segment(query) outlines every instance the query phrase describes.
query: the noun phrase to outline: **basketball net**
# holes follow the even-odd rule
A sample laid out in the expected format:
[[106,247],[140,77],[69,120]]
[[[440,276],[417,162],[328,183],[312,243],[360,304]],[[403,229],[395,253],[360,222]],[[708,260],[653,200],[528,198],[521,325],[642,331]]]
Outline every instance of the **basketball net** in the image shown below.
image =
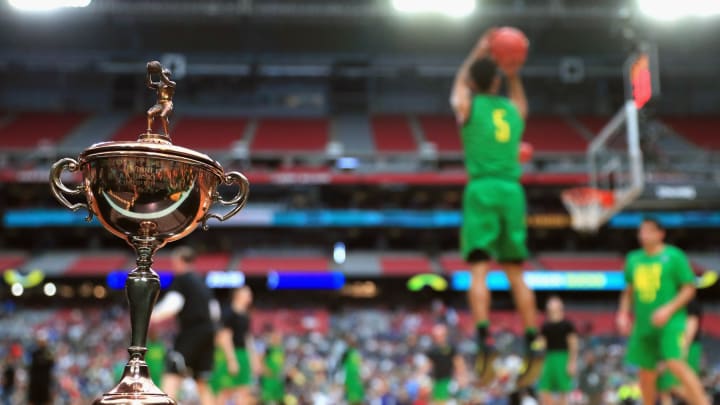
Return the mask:
[[610,210],[614,202],[614,193],[610,191],[587,187],[567,189],[561,193],[562,200],[571,217],[571,225],[574,230],[581,232],[597,232],[601,224],[601,219],[606,211]]

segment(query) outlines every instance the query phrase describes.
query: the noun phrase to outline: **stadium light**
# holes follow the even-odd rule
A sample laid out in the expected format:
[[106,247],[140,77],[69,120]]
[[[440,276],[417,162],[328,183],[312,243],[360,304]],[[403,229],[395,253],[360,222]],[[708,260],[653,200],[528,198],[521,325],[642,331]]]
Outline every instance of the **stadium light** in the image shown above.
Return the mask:
[[647,16],[657,20],[666,21],[676,20],[685,17],[707,17],[720,16],[720,1],[716,0],[684,0],[681,4],[674,0],[638,0],[638,7],[641,12]]
[[14,283],[11,287],[11,291],[12,295],[16,297],[20,297],[24,292],[24,287],[19,283]]
[[56,295],[57,289],[54,283],[50,282],[49,282],[44,285],[43,290],[44,294],[49,297],[52,297]]
[[346,247],[344,243],[342,242],[338,242],[334,244],[333,254],[333,258],[335,263],[338,264],[342,264],[345,262],[346,258]]
[[446,0],[442,1],[432,0],[392,0],[392,4],[396,11],[403,13],[415,14],[420,13],[433,13],[442,14],[451,17],[467,17],[475,11],[476,4],[476,0]]
[[49,11],[65,8],[81,8],[89,6],[92,0],[8,0],[9,4],[16,9],[24,11],[32,11],[36,12]]

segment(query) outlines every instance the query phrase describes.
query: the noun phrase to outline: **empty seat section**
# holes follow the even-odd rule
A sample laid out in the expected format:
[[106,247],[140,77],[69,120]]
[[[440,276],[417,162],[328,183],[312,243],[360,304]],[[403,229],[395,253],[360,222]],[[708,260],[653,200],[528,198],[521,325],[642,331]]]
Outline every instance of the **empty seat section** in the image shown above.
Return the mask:
[[0,255],[0,271],[4,271],[10,269],[17,269],[25,262],[26,258],[24,254],[18,254],[8,253]]
[[426,140],[435,144],[438,152],[462,152],[462,145],[459,130],[454,118],[450,116],[424,116],[419,119],[420,124]]
[[72,276],[98,276],[105,275],[113,271],[128,271],[131,269],[129,257],[121,254],[99,254],[95,255],[82,255],[66,269],[65,275]]
[[[230,253],[221,252],[219,253],[198,254],[195,261],[193,264],[193,270],[201,274],[205,274],[211,271],[224,271],[228,269],[230,263],[231,257]],[[171,254],[162,254],[154,256],[153,268],[157,271],[163,271],[167,272],[173,270]]]
[[[147,123],[146,116],[142,115],[130,117],[111,137],[110,140],[115,141],[136,141],[139,135],[146,131]],[[158,133],[158,127],[159,123],[156,119],[154,130]]]
[[0,127],[0,148],[33,149],[43,144],[54,145],[58,144],[69,132],[79,125],[87,118],[87,114],[81,113],[53,113],[30,112],[19,114],[5,126]]
[[714,117],[685,117],[681,118],[669,118],[661,120],[667,124],[675,131],[699,147],[717,150],[720,150],[720,118]]
[[377,151],[381,153],[416,152],[417,146],[410,127],[407,117],[403,116],[379,116],[373,117],[371,122],[373,138]]
[[232,147],[234,142],[242,139],[247,121],[241,118],[207,118],[186,117],[179,119],[171,131],[172,142],[177,145],[193,149],[204,150],[215,150],[228,149]]
[[[468,263],[457,254],[447,254],[440,257],[439,263],[444,273],[449,274],[458,271],[468,271],[469,267]],[[491,270],[500,270],[501,268],[500,264],[494,261],[491,261],[490,266]],[[533,268],[532,263],[528,260],[523,263],[523,267],[525,270],[529,270]]]
[[264,275],[271,271],[298,271],[321,272],[328,271],[328,259],[322,256],[300,256],[296,257],[282,256],[252,256],[241,259],[238,269],[247,275]]
[[593,116],[583,116],[577,118],[580,123],[593,134],[597,135],[611,119],[611,117]]
[[575,257],[567,256],[542,256],[537,259],[542,267],[548,270],[569,271],[621,271],[624,267],[624,261],[621,257],[609,256],[579,256]]
[[585,153],[588,143],[586,139],[560,117],[532,117],[527,122],[523,140],[532,144],[536,152],[570,152]]
[[380,257],[380,263],[383,275],[392,276],[400,276],[424,273],[429,273],[433,272],[429,259],[425,256],[421,255],[388,255]]
[[324,152],[329,138],[329,127],[327,119],[267,119],[261,120],[258,124],[251,147],[251,151],[256,152],[283,152],[287,151],[306,152]]

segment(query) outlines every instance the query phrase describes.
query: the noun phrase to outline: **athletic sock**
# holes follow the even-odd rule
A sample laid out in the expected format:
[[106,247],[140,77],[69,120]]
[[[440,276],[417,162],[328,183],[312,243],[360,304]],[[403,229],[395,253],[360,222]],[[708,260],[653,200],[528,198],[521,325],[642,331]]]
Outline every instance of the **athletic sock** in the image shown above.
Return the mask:
[[483,351],[487,346],[488,337],[489,333],[489,321],[483,321],[476,324],[476,336],[478,348],[479,351]]
[[533,343],[536,339],[538,334],[537,333],[537,329],[533,327],[529,327],[531,328],[526,328],[525,333],[525,343],[526,351],[529,353],[532,349],[532,345]]

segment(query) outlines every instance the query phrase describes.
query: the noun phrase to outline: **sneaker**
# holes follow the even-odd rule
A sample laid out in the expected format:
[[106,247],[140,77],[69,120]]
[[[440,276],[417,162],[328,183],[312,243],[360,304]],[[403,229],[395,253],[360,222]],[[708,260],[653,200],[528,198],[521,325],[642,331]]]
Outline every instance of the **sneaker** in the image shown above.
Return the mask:
[[495,372],[494,363],[497,358],[497,353],[492,344],[487,343],[480,346],[476,355],[474,367],[475,373],[478,379],[477,384],[481,387],[486,387],[495,380]]
[[545,355],[545,347],[541,338],[536,338],[530,345],[529,349],[526,353],[521,371],[516,384],[518,388],[523,388],[531,386],[535,384],[539,378],[543,367]]

